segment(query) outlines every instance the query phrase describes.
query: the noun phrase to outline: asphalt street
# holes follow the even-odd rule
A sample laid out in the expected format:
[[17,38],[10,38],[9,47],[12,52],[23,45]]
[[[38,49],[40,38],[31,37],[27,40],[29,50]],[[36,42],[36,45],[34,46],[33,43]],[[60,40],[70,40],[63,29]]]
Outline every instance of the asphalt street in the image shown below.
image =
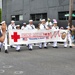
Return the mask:
[[28,48],[23,46],[22,48],[21,46],[21,50],[20,52],[16,52],[14,47],[13,49],[9,48],[9,53],[7,54],[4,53],[4,47],[0,53],[0,75],[75,75],[75,47],[71,48],[67,47],[69,48],[64,48],[63,45],[60,45],[59,48],[55,49],[50,46],[49,45],[48,49],[44,49],[43,47],[43,49],[39,49],[39,48],[35,46],[33,50],[34,51],[29,51]]

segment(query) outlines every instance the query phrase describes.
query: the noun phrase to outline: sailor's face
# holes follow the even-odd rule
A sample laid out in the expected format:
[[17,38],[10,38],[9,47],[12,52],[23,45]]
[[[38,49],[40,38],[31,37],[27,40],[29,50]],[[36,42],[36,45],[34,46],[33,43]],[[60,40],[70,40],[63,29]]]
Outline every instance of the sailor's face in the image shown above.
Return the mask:
[[20,27],[16,27],[16,29],[20,29]]
[[32,22],[28,23],[31,25],[34,23]]
[[4,25],[6,25],[6,23],[1,24]]
[[24,24],[24,28],[26,25],[27,24]]
[[14,23],[15,22],[11,22],[12,26]]
[[43,21],[42,20],[42,24],[45,24],[47,22]]
[[57,26],[57,23],[54,23],[54,26]]

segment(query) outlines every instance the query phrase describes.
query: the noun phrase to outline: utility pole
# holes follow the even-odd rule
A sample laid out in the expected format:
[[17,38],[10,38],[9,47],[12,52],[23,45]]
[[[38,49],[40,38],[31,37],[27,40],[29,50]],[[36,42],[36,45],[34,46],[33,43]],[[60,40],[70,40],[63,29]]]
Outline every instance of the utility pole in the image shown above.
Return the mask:
[[73,0],[69,0],[69,19],[68,23],[70,26],[71,28],[72,24],[72,19],[73,7]]

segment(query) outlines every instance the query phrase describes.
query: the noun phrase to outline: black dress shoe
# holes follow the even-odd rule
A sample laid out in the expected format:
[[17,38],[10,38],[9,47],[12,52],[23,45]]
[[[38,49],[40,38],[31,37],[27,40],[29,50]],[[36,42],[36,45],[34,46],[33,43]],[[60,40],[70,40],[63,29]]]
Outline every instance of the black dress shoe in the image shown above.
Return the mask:
[[20,52],[20,48],[19,50],[16,51]]
[[29,45],[26,46],[29,47]]
[[0,51],[1,53],[1,49],[0,47]]
[[8,53],[8,50],[5,50],[5,53]]
[[42,49],[42,47],[39,47],[39,49]]
[[63,47],[66,48],[68,47]]
[[9,47],[13,48],[15,47],[11,46]]
[[72,48],[72,46],[68,46],[71,48]]
[[32,51],[31,47],[29,50]]
[[56,47],[52,47],[54,48],[58,48],[57,45]]
[[49,47],[44,47],[46,49]]

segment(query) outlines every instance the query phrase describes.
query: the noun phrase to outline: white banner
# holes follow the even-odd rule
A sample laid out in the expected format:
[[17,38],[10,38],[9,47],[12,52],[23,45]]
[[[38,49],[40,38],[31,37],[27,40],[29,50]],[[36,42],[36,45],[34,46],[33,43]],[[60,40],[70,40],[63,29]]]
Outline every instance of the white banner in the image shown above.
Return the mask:
[[35,43],[48,42],[58,41],[59,42],[65,42],[67,39],[67,30],[59,30],[61,29],[57,30],[39,30],[35,29],[37,30],[10,30],[9,33],[9,42],[10,46],[12,44],[24,44]]

